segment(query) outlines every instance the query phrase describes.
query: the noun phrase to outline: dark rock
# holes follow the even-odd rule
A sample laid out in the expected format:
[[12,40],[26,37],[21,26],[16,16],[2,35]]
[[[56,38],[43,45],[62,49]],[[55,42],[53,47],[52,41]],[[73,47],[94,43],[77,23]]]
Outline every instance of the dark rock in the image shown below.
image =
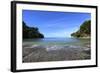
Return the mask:
[[28,27],[25,22],[22,22],[23,26],[23,39],[36,38],[44,38],[44,35],[40,33],[37,27]]

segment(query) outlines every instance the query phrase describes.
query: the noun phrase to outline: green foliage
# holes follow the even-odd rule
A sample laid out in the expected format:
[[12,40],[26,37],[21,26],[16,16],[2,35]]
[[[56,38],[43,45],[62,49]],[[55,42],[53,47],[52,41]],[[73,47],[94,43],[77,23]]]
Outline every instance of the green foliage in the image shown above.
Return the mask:
[[85,21],[80,27],[80,32],[88,34],[90,34],[91,30],[91,21],[89,20],[90,21]]
[[28,27],[25,22],[22,22],[23,26],[23,39],[34,38],[44,38],[44,35],[40,33],[37,27]]
[[71,36],[76,37],[89,37],[91,34],[91,20],[87,20],[89,21],[86,21],[81,25],[79,30],[78,31],[71,34]]

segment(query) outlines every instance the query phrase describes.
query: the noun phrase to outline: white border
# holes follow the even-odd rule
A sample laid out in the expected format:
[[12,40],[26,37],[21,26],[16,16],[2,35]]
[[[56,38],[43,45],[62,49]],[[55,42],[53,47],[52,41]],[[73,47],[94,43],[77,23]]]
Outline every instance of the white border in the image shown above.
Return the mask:
[[[17,10],[17,14],[16,18],[17,16],[16,22],[17,20],[16,24],[17,22],[16,26],[17,30],[17,41],[16,39],[17,43],[16,42],[17,46],[16,49],[17,55],[17,59],[16,57],[17,61],[17,70],[27,69],[31,69],[46,68],[61,67],[65,67],[78,66],[93,65],[95,65],[96,57],[95,58],[96,52],[95,43],[96,39],[95,41],[96,36],[95,33],[96,35],[95,27],[96,29],[96,25],[95,22],[96,24],[95,16],[96,10],[92,8],[88,8],[76,7],[69,7],[65,6],[67,7],[60,6],[62,7],[58,6],[54,6],[40,5],[35,5],[21,4],[17,4],[17,8],[16,12]],[[56,62],[58,61],[54,62],[46,62],[30,63],[22,63],[22,31],[21,33],[22,29],[22,11],[23,9],[30,10],[38,10],[51,11],[55,11],[70,12],[80,12],[91,13],[91,25],[92,23],[91,28],[91,48],[92,46],[91,53],[91,60],[86,60],[70,61],[60,61]]]

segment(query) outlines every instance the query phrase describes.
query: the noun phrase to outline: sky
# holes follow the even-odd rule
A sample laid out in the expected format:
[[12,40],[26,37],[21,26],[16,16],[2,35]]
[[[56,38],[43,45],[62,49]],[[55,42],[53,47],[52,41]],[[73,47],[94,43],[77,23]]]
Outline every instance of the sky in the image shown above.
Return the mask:
[[27,26],[32,27],[38,27],[40,33],[41,33],[46,37],[71,37],[71,33],[72,33],[78,30],[80,26],[84,21],[92,19],[91,18],[91,14],[89,13],[84,13],[80,12],[82,13],[76,12],[60,12],[56,11],[58,12],[54,11],[46,11],[30,10],[23,10],[22,13],[22,19],[26,24]]

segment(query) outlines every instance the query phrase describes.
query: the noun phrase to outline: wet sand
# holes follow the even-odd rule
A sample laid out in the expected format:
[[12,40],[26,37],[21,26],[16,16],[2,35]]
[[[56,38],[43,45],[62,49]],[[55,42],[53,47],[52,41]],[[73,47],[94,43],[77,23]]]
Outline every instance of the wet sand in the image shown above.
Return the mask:
[[84,47],[80,46],[70,46],[72,45],[68,46],[60,46],[54,45],[50,46],[36,45],[32,45],[24,44],[23,47],[23,52],[22,53],[23,57],[22,58],[24,59],[22,59],[24,63],[31,62],[39,62],[54,61],[60,61],[75,60],[86,60],[91,58],[91,51],[89,43],[88,45],[87,43]]

